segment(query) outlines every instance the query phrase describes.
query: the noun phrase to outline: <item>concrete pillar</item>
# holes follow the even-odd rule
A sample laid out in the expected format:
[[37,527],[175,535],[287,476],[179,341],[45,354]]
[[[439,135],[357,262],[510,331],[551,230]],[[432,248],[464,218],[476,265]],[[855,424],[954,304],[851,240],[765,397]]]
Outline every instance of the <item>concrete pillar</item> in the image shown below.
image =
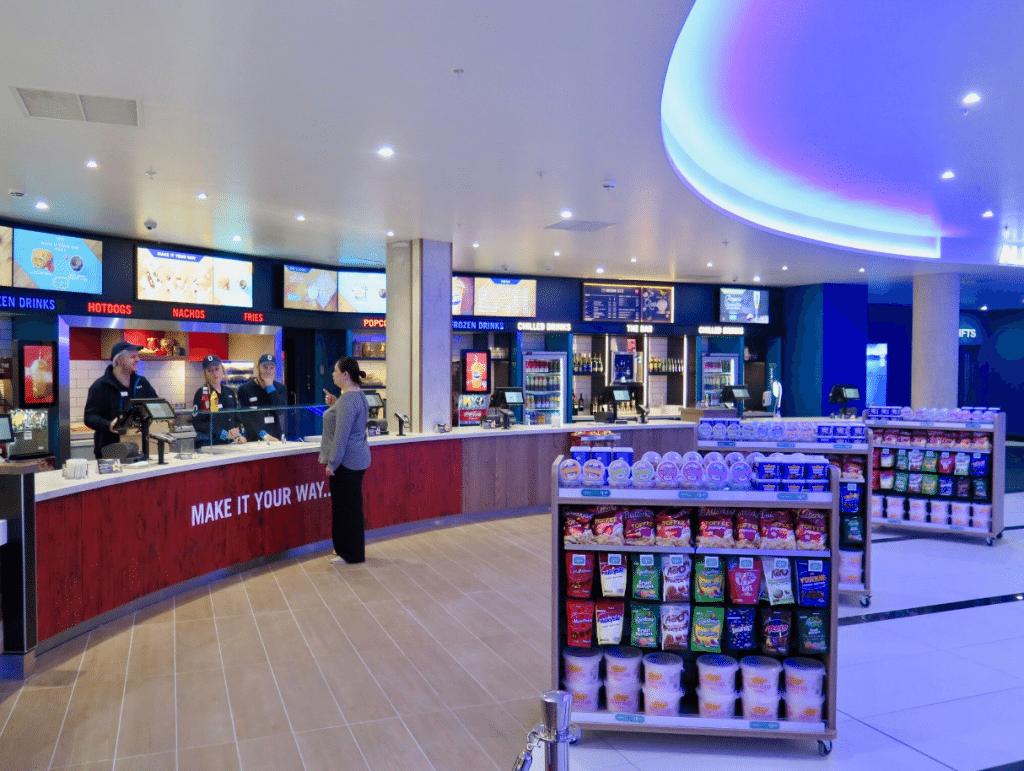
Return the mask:
[[913,286],[913,307],[911,405],[915,409],[921,407],[957,408],[959,356],[958,330],[960,307],[960,275],[953,273],[915,275]]
[[390,427],[397,431],[396,411],[407,414],[411,420],[410,431],[431,432],[437,423],[449,423],[451,419],[451,276],[452,256],[450,243],[419,239],[390,245],[386,265],[387,301],[387,395]]

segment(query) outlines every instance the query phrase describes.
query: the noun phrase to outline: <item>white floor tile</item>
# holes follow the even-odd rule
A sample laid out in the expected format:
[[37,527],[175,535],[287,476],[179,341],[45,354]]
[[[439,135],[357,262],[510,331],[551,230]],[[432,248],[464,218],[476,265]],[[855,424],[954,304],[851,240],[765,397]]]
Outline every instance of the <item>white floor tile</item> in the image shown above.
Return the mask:
[[901,637],[920,641],[941,650],[950,650],[968,645],[997,641],[1021,636],[1024,631],[1024,601],[1019,601],[909,617],[871,623]]
[[[588,731],[576,744],[571,746],[569,751],[570,767],[573,771],[607,771],[621,767],[634,768],[621,753],[611,747],[603,735]],[[536,754],[534,760],[534,766],[538,766],[538,761],[543,764],[542,755]]]
[[838,708],[849,715],[862,719],[868,716],[884,714],[968,697],[1024,685],[1024,680],[944,651],[933,651],[918,655],[852,665],[840,669],[838,684]]
[[950,649],[953,654],[1020,678],[1024,679],[1024,637],[1013,638]]
[[899,658],[935,650],[937,646],[925,638],[917,639],[900,634],[890,626],[890,622],[875,622],[840,627],[838,654],[841,673],[846,666],[892,658]]
[[912,746],[958,771],[976,771],[1021,760],[1024,755],[1024,745],[1020,743],[1021,720],[1021,706],[1024,702],[1024,688],[1015,688],[958,700],[867,718],[866,722],[898,740]]

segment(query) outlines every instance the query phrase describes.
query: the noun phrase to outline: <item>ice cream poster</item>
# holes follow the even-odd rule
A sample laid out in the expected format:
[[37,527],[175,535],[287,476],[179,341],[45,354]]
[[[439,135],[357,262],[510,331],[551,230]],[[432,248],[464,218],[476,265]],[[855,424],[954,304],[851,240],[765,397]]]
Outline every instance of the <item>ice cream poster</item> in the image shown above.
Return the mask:
[[18,287],[102,295],[103,290],[102,273],[102,242],[98,240],[16,229],[13,240],[13,286]]
[[19,345],[22,382],[21,405],[27,407],[54,404],[55,383],[54,382],[55,344],[46,342],[36,343],[23,342]]

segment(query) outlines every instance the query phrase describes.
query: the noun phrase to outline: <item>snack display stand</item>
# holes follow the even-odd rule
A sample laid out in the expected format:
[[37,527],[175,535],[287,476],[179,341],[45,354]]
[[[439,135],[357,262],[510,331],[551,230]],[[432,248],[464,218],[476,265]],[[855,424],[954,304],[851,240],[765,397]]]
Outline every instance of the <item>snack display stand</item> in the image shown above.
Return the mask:
[[[722,452],[738,451],[746,453],[758,451],[767,454],[778,452],[800,452],[808,454],[851,456],[861,458],[861,466],[866,474],[870,474],[873,445],[873,436],[870,428],[866,432],[866,442],[855,443],[847,441],[826,443],[780,441],[776,442],[724,441],[709,440],[698,441],[697,446],[700,451],[715,450]],[[861,517],[863,541],[858,544],[844,544],[845,549],[862,551],[862,581],[839,582],[838,590],[841,595],[858,598],[862,607],[869,607],[871,600],[871,544],[869,524],[872,510],[872,486],[865,476],[844,475],[840,472],[840,481],[842,485],[856,484],[860,491],[857,515]]]
[[[781,704],[777,716],[758,719],[743,718],[738,699],[732,717],[706,717],[699,715],[690,677],[684,675],[685,691],[678,716],[647,714],[645,704],[633,711],[608,710],[606,697],[599,702],[597,710],[585,711],[574,705],[573,721],[580,726],[601,730],[769,738],[817,739],[821,755],[830,754],[837,724],[836,694],[838,629],[838,570],[835,558],[839,544],[839,481],[834,468],[829,470],[830,482],[828,492],[764,492],[752,490],[657,489],[594,487],[559,487],[559,466],[564,456],[559,456],[552,465],[553,569],[552,622],[552,680],[554,688],[561,688],[566,677],[563,651],[569,643],[566,558],[578,553],[595,552],[595,564],[600,552],[617,552],[629,560],[641,553],[663,561],[673,555],[685,555],[692,564],[703,555],[745,558],[758,557],[821,560],[829,563],[828,582],[822,614],[827,634],[827,652],[817,654],[793,653],[789,655],[811,657],[824,664],[823,710],[818,720],[807,722],[777,717],[786,713]],[[828,529],[825,550],[726,548],[700,548],[691,546],[564,544],[563,527],[568,511],[596,504],[616,506],[690,509],[697,507],[728,507],[762,509],[812,509],[823,513]],[[684,658],[685,672],[692,673],[695,661],[701,654],[692,650],[665,649],[657,645],[643,649],[644,653],[668,651]],[[622,645],[629,645],[629,607],[636,602],[626,592]],[[694,616],[698,607],[690,599],[690,616]],[[790,651],[796,651],[796,634],[794,630]],[[732,599],[721,601],[732,608]],[[798,615],[793,611],[793,630]],[[594,597],[601,596],[597,586]]]
[[[992,422],[952,422],[896,420],[867,420],[875,436],[874,447],[893,453],[916,451],[953,455],[964,454],[983,461],[984,473],[975,473],[976,467],[968,466],[968,473],[953,476],[954,482],[966,479],[970,486],[971,496],[928,495],[914,490],[881,489],[875,482],[875,507],[872,512],[872,526],[894,530],[939,534],[950,533],[984,539],[990,547],[1002,537],[1004,526],[1006,419],[1005,413],[999,412],[994,415]],[[929,432],[954,432],[962,437],[965,433],[981,438],[984,446],[942,445],[926,443]],[[883,440],[886,429],[906,430],[912,433],[912,442]],[[907,510],[892,508],[889,499],[904,497],[908,502]],[[987,495],[977,496],[974,480],[979,480],[987,489]],[[951,507],[962,506],[950,516],[946,511],[947,504]],[[918,508],[912,513],[909,509],[910,501]],[[990,516],[982,516],[981,512],[990,508]],[[873,470],[881,472],[880,464]],[[925,444],[919,440],[925,436]]]

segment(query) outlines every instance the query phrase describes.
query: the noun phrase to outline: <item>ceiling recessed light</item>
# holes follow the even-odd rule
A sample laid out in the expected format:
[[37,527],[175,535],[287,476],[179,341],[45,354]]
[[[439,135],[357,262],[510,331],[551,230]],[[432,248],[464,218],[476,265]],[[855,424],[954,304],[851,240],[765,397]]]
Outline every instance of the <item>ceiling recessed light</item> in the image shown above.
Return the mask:
[[757,275],[756,274],[753,278],[754,282],[761,282],[761,276]]
[[200,192],[196,196],[198,200],[203,201],[207,200],[208,199],[208,195],[204,192]]
[[35,202],[34,207],[36,210],[43,211],[49,210],[50,207],[48,203],[40,199]]
[[948,170],[943,172],[941,176],[942,179],[945,180],[953,179],[955,175],[952,170]]
[[962,99],[962,104],[969,105],[978,103],[981,99],[980,95],[973,92],[968,94]]
[[632,262],[630,263],[636,263],[638,260],[639,259],[635,256],[633,256],[630,261]]
[[596,271],[598,274],[603,274],[605,270],[603,267],[598,267],[597,266]]
[[782,265],[781,270],[786,271],[788,271],[788,265]]
[[559,257],[561,254],[561,252],[560,251],[556,251],[553,253],[555,257]]
[[480,245],[479,242],[473,242],[472,244],[472,248],[479,248]]
[[387,232],[386,230],[386,236],[389,237],[393,237],[395,234],[396,233],[392,230],[388,230]]
[[982,305],[980,308],[981,311],[986,311],[988,310],[988,306],[986,305]]
[[235,234],[232,239],[235,242],[241,242],[242,240],[242,236]]
[[991,210],[986,210],[981,216],[984,218],[991,218],[994,216],[994,212]]
[[301,222],[305,221],[306,217],[302,214],[300,213],[295,216],[295,220]]
[[394,149],[388,145],[384,145],[379,148],[376,152],[382,158],[391,158],[395,153]]
[[85,163],[86,168],[94,169],[98,168],[98,164],[94,159],[90,159]]
[[864,267],[860,267],[859,269],[859,273],[865,273],[866,269]]
[[709,268],[713,267],[713,262],[710,261],[706,263],[706,266]]
[[573,214],[571,210],[566,209],[561,212],[560,215],[562,219],[568,219],[572,218]]

